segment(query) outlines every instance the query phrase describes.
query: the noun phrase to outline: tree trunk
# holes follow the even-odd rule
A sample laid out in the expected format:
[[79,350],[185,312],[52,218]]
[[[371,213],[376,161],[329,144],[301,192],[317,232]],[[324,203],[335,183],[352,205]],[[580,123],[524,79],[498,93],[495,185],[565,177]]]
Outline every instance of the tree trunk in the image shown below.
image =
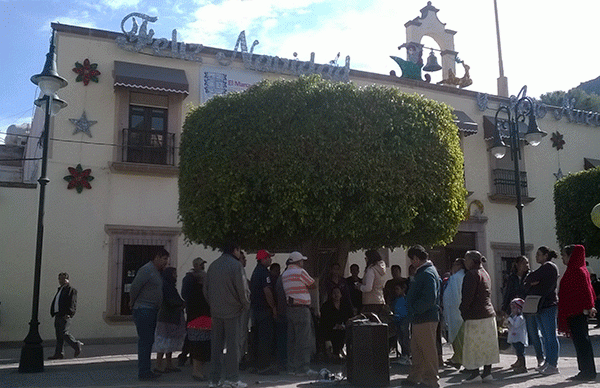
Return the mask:
[[329,272],[329,270],[334,263],[338,263],[342,269],[345,269],[348,257],[350,243],[347,241],[342,242],[337,245],[325,244],[319,241],[314,241],[310,240],[301,245],[302,252],[309,259],[305,262],[304,267],[313,278],[321,278]]

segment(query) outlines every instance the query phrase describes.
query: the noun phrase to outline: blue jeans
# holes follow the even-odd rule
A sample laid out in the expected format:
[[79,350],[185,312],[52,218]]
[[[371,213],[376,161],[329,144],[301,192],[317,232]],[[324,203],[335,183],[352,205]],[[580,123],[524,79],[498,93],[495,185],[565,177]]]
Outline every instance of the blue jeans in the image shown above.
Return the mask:
[[543,346],[540,332],[539,331],[537,314],[524,314],[527,330],[529,342],[534,348],[536,357],[539,363],[545,359],[543,350]]
[[557,333],[557,305],[541,309],[537,314],[538,324],[542,334],[545,356],[546,354],[546,362],[555,367],[557,366],[558,356],[560,348]]
[[398,321],[395,322],[396,326],[397,338],[398,343],[400,344],[402,356],[409,357],[411,356],[410,343],[411,339],[410,334],[410,329],[408,317],[405,317]]
[[145,377],[151,373],[151,354],[154,341],[158,310],[150,308],[137,308],[132,311],[133,320],[136,326],[138,337],[138,377]]

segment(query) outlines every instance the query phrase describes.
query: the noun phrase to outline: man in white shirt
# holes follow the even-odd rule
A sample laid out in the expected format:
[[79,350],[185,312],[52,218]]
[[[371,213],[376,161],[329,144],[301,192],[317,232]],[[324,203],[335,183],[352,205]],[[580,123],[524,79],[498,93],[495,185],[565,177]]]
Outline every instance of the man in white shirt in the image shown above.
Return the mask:
[[51,315],[55,320],[56,344],[54,355],[47,358],[51,360],[60,359],[64,359],[63,349],[65,341],[74,349],[74,357],[78,357],[81,352],[82,342],[76,340],[69,331],[71,320],[75,314],[77,305],[77,290],[69,285],[69,275],[65,272],[58,274],[59,287],[51,306]]
[[314,333],[312,327],[312,318],[310,310],[311,298],[308,290],[315,287],[314,279],[303,269],[303,262],[308,259],[299,252],[292,252],[288,260],[289,266],[282,275],[282,281],[288,303],[287,310],[286,309],[288,324],[288,372],[300,376],[304,376],[316,373],[310,369],[310,361],[311,355],[315,348],[315,344]]

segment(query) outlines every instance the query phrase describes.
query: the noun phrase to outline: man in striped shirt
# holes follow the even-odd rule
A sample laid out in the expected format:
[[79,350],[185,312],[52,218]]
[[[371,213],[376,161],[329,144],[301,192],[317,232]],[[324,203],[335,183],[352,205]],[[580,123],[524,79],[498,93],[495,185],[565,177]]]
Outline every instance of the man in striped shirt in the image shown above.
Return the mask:
[[315,340],[312,325],[312,318],[310,310],[311,297],[308,290],[315,287],[314,280],[303,268],[303,262],[308,259],[299,252],[292,252],[288,260],[290,264],[286,270],[282,275],[282,281],[288,304],[287,312],[288,332],[288,372],[297,375],[308,375],[314,373],[310,368],[310,359],[315,347]]

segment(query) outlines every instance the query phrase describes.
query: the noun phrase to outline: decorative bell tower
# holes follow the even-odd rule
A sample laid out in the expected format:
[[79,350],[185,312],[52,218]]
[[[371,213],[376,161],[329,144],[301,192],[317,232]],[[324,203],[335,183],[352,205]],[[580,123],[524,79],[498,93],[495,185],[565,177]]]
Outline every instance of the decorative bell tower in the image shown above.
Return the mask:
[[[406,43],[402,44],[399,48],[407,48],[407,60],[392,56],[401,68],[403,73],[401,77],[422,80],[421,74],[421,70],[428,71],[436,71],[440,69],[433,51],[439,51],[442,60],[441,69],[443,74],[441,84],[463,87],[469,86],[472,82],[469,76],[468,66],[458,59],[454,44],[454,36],[457,32],[445,28],[445,24],[440,21],[437,16],[438,9],[433,6],[429,0],[427,6],[421,9],[421,16],[409,21],[405,24],[406,30]],[[432,38],[438,45],[441,49],[426,48],[421,42],[424,36]],[[461,63],[465,69],[465,76],[461,78],[456,77],[456,63]],[[423,68],[423,58],[422,60],[423,49],[431,49],[427,63]],[[426,80],[430,81],[429,75],[425,75]]]

